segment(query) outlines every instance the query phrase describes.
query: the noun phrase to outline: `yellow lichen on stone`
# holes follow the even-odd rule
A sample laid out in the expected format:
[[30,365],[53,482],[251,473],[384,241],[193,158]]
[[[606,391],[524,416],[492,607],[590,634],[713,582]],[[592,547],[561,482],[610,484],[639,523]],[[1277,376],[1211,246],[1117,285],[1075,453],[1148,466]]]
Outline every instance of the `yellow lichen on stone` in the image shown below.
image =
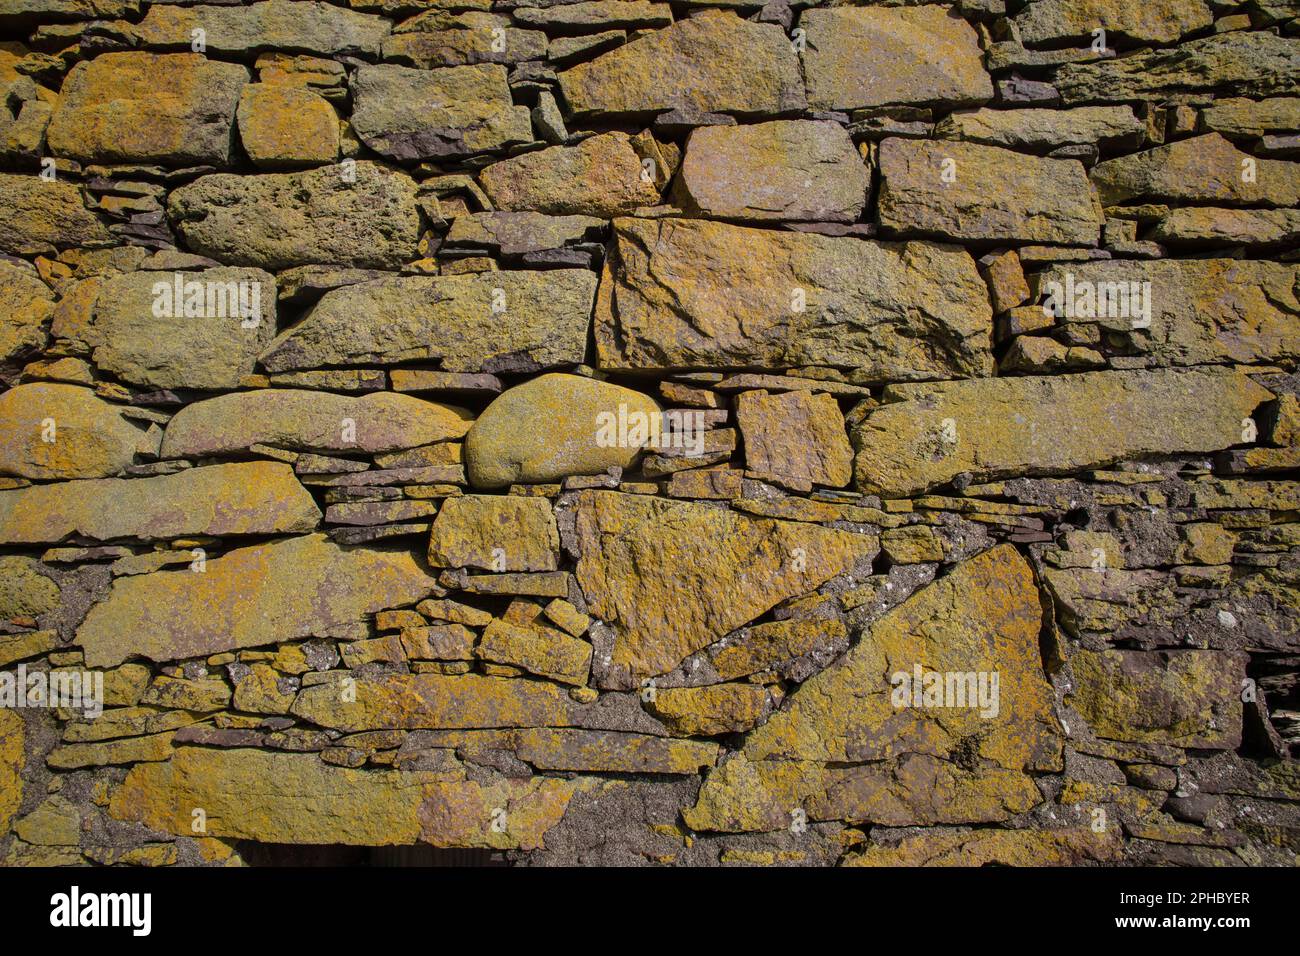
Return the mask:
[[0,839],[9,832],[13,820],[21,804],[26,757],[25,748],[25,724],[21,715],[10,709],[0,709]]

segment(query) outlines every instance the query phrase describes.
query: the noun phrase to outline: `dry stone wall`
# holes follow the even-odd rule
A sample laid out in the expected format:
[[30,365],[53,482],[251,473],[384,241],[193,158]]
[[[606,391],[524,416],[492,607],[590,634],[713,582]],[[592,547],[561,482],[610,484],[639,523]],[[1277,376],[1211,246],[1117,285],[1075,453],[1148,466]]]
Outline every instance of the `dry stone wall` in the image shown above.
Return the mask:
[[292,848],[425,846],[474,850],[520,864],[1295,864],[1300,841],[1300,265],[1300,32],[1294,0],[997,0],[864,4],[770,0],[256,0],[0,0],[0,857],[8,864],[222,865],[295,858]]

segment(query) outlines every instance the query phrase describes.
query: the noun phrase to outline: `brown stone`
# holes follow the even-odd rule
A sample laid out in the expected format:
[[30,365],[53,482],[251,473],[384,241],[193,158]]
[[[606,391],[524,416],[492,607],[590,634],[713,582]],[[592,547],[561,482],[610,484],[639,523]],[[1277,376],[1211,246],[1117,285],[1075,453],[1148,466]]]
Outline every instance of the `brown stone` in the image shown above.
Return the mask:
[[594,615],[612,625],[617,633],[607,679],[623,686],[673,669],[684,658],[758,616],[783,599],[803,594],[875,555],[877,548],[874,536],[831,530],[799,523],[750,518],[712,506],[590,490],[579,495],[577,527],[580,555],[576,574]]
[[772,394],[761,391],[741,392],[736,399],[736,417],[744,438],[746,467],[756,476],[799,491],[809,491],[814,484],[839,487],[847,484],[852,475],[852,451],[837,402],[831,395],[800,391]]
[[497,209],[505,211],[534,211],[555,215],[578,215],[605,218],[628,214],[643,206],[652,206],[659,201],[659,191],[652,176],[643,169],[641,158],[633,148],[631,139],[626,133],[612,132],[589,137],[574,146],[555,146],[507,159],[484,168],[478,175],[483,188]]
[[595,339],[602,368],[664,370],[695,367],[734,368],[816,365],[851,369],[856,382],[990,374],[991,319],[986,288],[967,252],[924,242],[889,243],[752,229],[704,221],[621,219],[614,222],[614,242],[596,302]]
[[[250,81],[246,66],[212,60],[196,53],[154,54],[139,52],[110,52],[76,64],[64,82],[59,103],[47,133],[51,152],[86,162],[111,163],[161,163],[169,165],[226,165],[230,162],[237,104],[243,87]],[[182,34],[187,47],[189,32]]]

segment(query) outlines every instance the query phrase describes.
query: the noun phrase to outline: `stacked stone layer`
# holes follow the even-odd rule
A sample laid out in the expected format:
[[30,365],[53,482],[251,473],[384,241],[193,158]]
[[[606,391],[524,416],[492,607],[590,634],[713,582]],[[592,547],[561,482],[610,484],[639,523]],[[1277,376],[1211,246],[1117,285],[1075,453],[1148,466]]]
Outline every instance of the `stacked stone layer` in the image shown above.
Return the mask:
[[[800,865],[1293,865],[1300,847],[1300,127],[1300,21],[1282,0],[985,0],[897,5],[680,0],[259,0],[251,3],[12,0],[0,16],[0,672],[54,684],[101,680],[103,713],[41,705],[0,675],[0,858],[7,864],[230,865],[267,858],[265,845],[474,848],[520,864]],[[951,690],[992,680],[993,698],[951,700]],[[912,676],[937,692],[899,701]]]

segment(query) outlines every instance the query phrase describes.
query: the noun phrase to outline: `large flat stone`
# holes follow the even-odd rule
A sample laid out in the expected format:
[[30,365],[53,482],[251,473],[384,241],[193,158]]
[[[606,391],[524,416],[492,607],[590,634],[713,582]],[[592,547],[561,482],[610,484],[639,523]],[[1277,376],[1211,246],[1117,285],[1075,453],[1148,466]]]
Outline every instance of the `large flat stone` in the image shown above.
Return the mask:
[[995,866],[1041,867],[1078,865],[1092,863],[1118,863],[1122,857],[1123,843],[1118,828],[1111,827],[1098,834],[1089,827],[1076,826],[1046,829],[1018,830],[1003,829],[943,830],[924,831],[906,835],[896,843],[874,844],[846,857],[842,865],[855,867],[946,866],[972,867]]
[[1237,137],[1260,137],[1270,133],[1300,131],[1300,97],[1275,97],[1262,100],[1239,98],[1217,99],[1202,111],[1201,124],[1203,129],[1218,132],[1226,136]]
[[1300,209],[1233,209],[1214,207],[1184,207],[1171,210],[1152,230],[1150,238],[1156,241],[1179,244],[1224,246],[1229,245],[1273,245],[1294,244],[1300,240]]
[[313,534],[237,549],[207,561],[202,574],[189,570],[162,571],[116,579],[107,597],[92,607],[77,631],[76,642],[83,647],[88,666],[114,666],[134,655],[160,661],[205,656],[239,648],[259,646],[311,636],[351,635],[371,612],[416,603],[434,589],[435,583],[408,552],[340,548],[323,535]]
[[1117,102],[1164,98],[1185,93],[1259,97],[1300,91],[1300,39],[1277,36],[1267,31],[1232,32],[1187,42],[1176,47],[1150,51],[1096,63],[1068,64],[1058,70],[1054,83],[1066,103]]
[[[751,735],[744,750],[749,759],[795,759],[843,762],[878,760],[913,752],[948,758],[973,745],[979,757],[1006,769],[1051,769],[1060,759],[1061,729],[1054,713],[1054,695],[1042,669],[1038,641],[1042,612],[1031,566],[1009,545],[1001,545],[965,561],[878,620],[841,659],[803,684],[790,698],[789,704]],[[966,706],[896,706],[894,675],[912,674],[919,663],[924,673],[999,673],[998,701],[994,715],[969,698]]]
[[[1055,320],[1066,328],[1092,326],[1104,329],[1109,337],[1125,344],[1124,353],[1148,354],[1161,365],[1294,362],[1300,355],[1300,299],[1297,295],[1300,268],[1293,264],[1244,259],[1168,259],[1147,261],[1116,260],[1052,266],[1038,276],[1039,291],[1059,289],[1063,314]],[[1133,283],[1151,283],[1144,299],[1150,306],[1150,326],[1143,328],[1131,309],[1125,309]],[[1088,290],[1113,298],[1119,307],[1110,310],[1089,306],[1085,296]],[[1075,290],[1075,303],[1066,299],[1070,288]]]
[[798,23],[805,32],[805,49],[802,55],[809,105],[815,109],[845,110],[886,105],[941,103],[946,108],[979,104],[993,98],[992,82],[985,71],[977,34],[972,26],[943,6],[911,7],[852,6],[807,10]]
[[856,481],[859,488],[892,497],[913,495],[967,473],[977,481],[1021,475],[1064,474],[1155,454],[1206,453],[1242,443],[1242,423],[1272,394],[1233,370],[1203,370],[1107,371],[1055,377],[1023,377],[893,386],[886,390],[887,403],[871,412],[854,432]]
[[967,252],[926,242],[888,243],[761,230],[703,221],[622,219],[614,223],[615,239],[597,300],[595,336],[601,367],[613,369],[737,368],[818,365],[852,370],[856,382],[991,374],[988,290]]
[[[161,163],[171,165],[227,165],[231,157],[236,109],[242,89],[251,77],[245,66],[212,60],[193,52],[159,55],[141,52],[107,53],[75,65],[64,82],[58,106],[47,132],[51,153],[94,163]],[[179,46],[190,47],[189,30],[177,35]],[[153,11],[181,11],[180,7],[158,6]]]
[[1091,40],[1094,30],[1105,29],[1108,47],[1112,36],[1146,43],[1167,44],[1176,42],[1185,35],[1202,30],[1213,22],[1213,13],[1204,0],[1154,0],[1148,3],[1134,4],[1121,0],[1037,0],[1027,5],[1012,21],[1019,30],[1021,40],[1028,45],[1067,40]]
[[391,278],[345,287],[327,293],[304,320],[282,334],[261,357],[262,364],[272,372],[332,365],[360,365],[438,359],[442,370],[460,372],[516,372],[580,363],[584,360],[596,276],[587,270],[565,269],[546,271],[505,271],[451,276]]
[[477,655],[486,661],[521,669],[528,673],[560,683],[580,687],[587,683],[593,651],[591,644],[554,628],[535,622],[528,625],[519,625],[497,618],[485,628],[476,650]]
[[312,531],[320,521],[320,513],[310,495],[296,479],[290,466],[281,463],[251,462],[196,468],[158,477],[130,479],[104,479],[44,484],[0,493],[0,543],[57,543],[72,535],[103,541],[121,538],[167,539],[194,535],[263,534]]
[[774,116],[803,109],[805,102],[798,61],[788,38],[778,25],[742,21],[732,12],[708,11],[648,34],[559,74],[560,90],[569,109],[578,114],[618,115],[623,114],[644,115],[675,109],[763,116]]
[[466,65],[442,69],[424,70],[384,64],[359,67],[351,84],[355,103],[351,124],[360,140],[379,154],[397,160],[459,157],[533,140],[528,107],[512,105],[505,66],[497,64]]
[[247,5],[206,5],[152,4],[144,18],[133,30],[143,46],[164,49],[190,48],[193,30],[202,29],[208,51],[220,54],[244,54],[269,49],[332,55],[377,55],[391,27],[385,18],[314,0],[265,0]]
[[354,397],[300,389],[262,389],[221,395],[186,406],[169,421],[161,447],[164,457],[203,457],[244,451],[256,443],[298,451],[385,453],[460,438],[471,425],[471,413],[461,408],[431,402],[409,395],[381,392]]
[[255,165],[266,170],[293,169],[331,163],[338,158],[340,142],[340,121],[334,107],[323,97],[312,91],[281,83],[257,83],[246,86],[241,95],[236,115],[242,147]]
[[299,173],[252,175],[210,174],[172,191],[168,198],[168,216],[192,251],[228,264],[249,265],[273,270],[314,263],[341,263],[364,267],[390,267],[415,258],[419,227],[415,183],[407,176],[367,161],[357,161],[354,166],[330,166]]
[[1092,106],[1069,109],[1001,109],[987,108],[953,111],[935,126],[935,137],[942,139],[951,139],[1004,147],[1047,151],[1070,145],[1138,146],[1146,133],[1146,125],[1129,106]]
[[[97,366],[126,382],[147,387],[216,390],[237,388],[242,378],[253,373],[257,357],[276,334],[276,286],[274,276],[257,269],[216,268],[202,272],[134,272],[107,279],[96,301],[93,322],[85,337]],[[182,284],[182,298],[175,295],[177,276]]]
[[688,656],[763,613],[779,602],[811,591],[835,576],[871,559],[877,551],[877,539],[871,535],[837,531],[803,523],[750,518],[728,510],[690,502],[669,501],[610,492],[583,492],[578,499],[576,535],[580,554],[576,574],[593,614],[614,627],[616,634],[605,685],[635,686],[639,679],[669,672]]
[[383,42],[383,60],[424,69],[483,63],[513,64],[524,61],[545,59],[548,37],[540,30],[517,28],[509,16],[477,10],[454,12],[456,8],[470,5],[457,3],[452,10],[429,9],[399,24]]
[[939,142],[892,138],[881,142],[879,160],[882,179],[878,200],[878,219],[883,227],[907,234],[917,233],[970,240],[988,240],[1096,245],[1104,215],[1081,162],[1033,157],[997,147],[958,142]]
[[157,454],[159,435],[147,433],[142,424],[134,422],[122,414],[123,407],[99,399],[91,389],[63,383],[28,383],[11,388],[0,395],[0,473],[35,479],[99,478],[118,474],[134,462],[136,454]]
[[385,846],[425,842],[440,846],[535,849],[543,846],[545,833],[561,820],[572,796],[601,786],[592,778],[501,779],[493,784],[470,781],[457,761],[450,759],[446,770],[404,771],[342,768],[325,764],[317,755],[181,746],[163,763],[137,765],[114,795],[108,811],[115,819],[137,822],[164,833],[191,836],[194,808],[203,808],[207,836],[271,843]]
[[[1249,205],[1290,206],[1300,203],[1300,163],[1254,158],[1236,148],[1219,133],[1213,132],[1103,162],[1093,168],[1091,176],[1103,203],[1109,206],[1129,201],[1160,200],[1203,202]],[[1247,165],[1254,165],[1254,177],[1244,176]]]
[[779,120],[749,125],[697,127],[690,135],[678,179],[679,202],[685,207],[708,217],[727,219],[856,222],[865,206],[872,176],[843,125],[827,121]]

